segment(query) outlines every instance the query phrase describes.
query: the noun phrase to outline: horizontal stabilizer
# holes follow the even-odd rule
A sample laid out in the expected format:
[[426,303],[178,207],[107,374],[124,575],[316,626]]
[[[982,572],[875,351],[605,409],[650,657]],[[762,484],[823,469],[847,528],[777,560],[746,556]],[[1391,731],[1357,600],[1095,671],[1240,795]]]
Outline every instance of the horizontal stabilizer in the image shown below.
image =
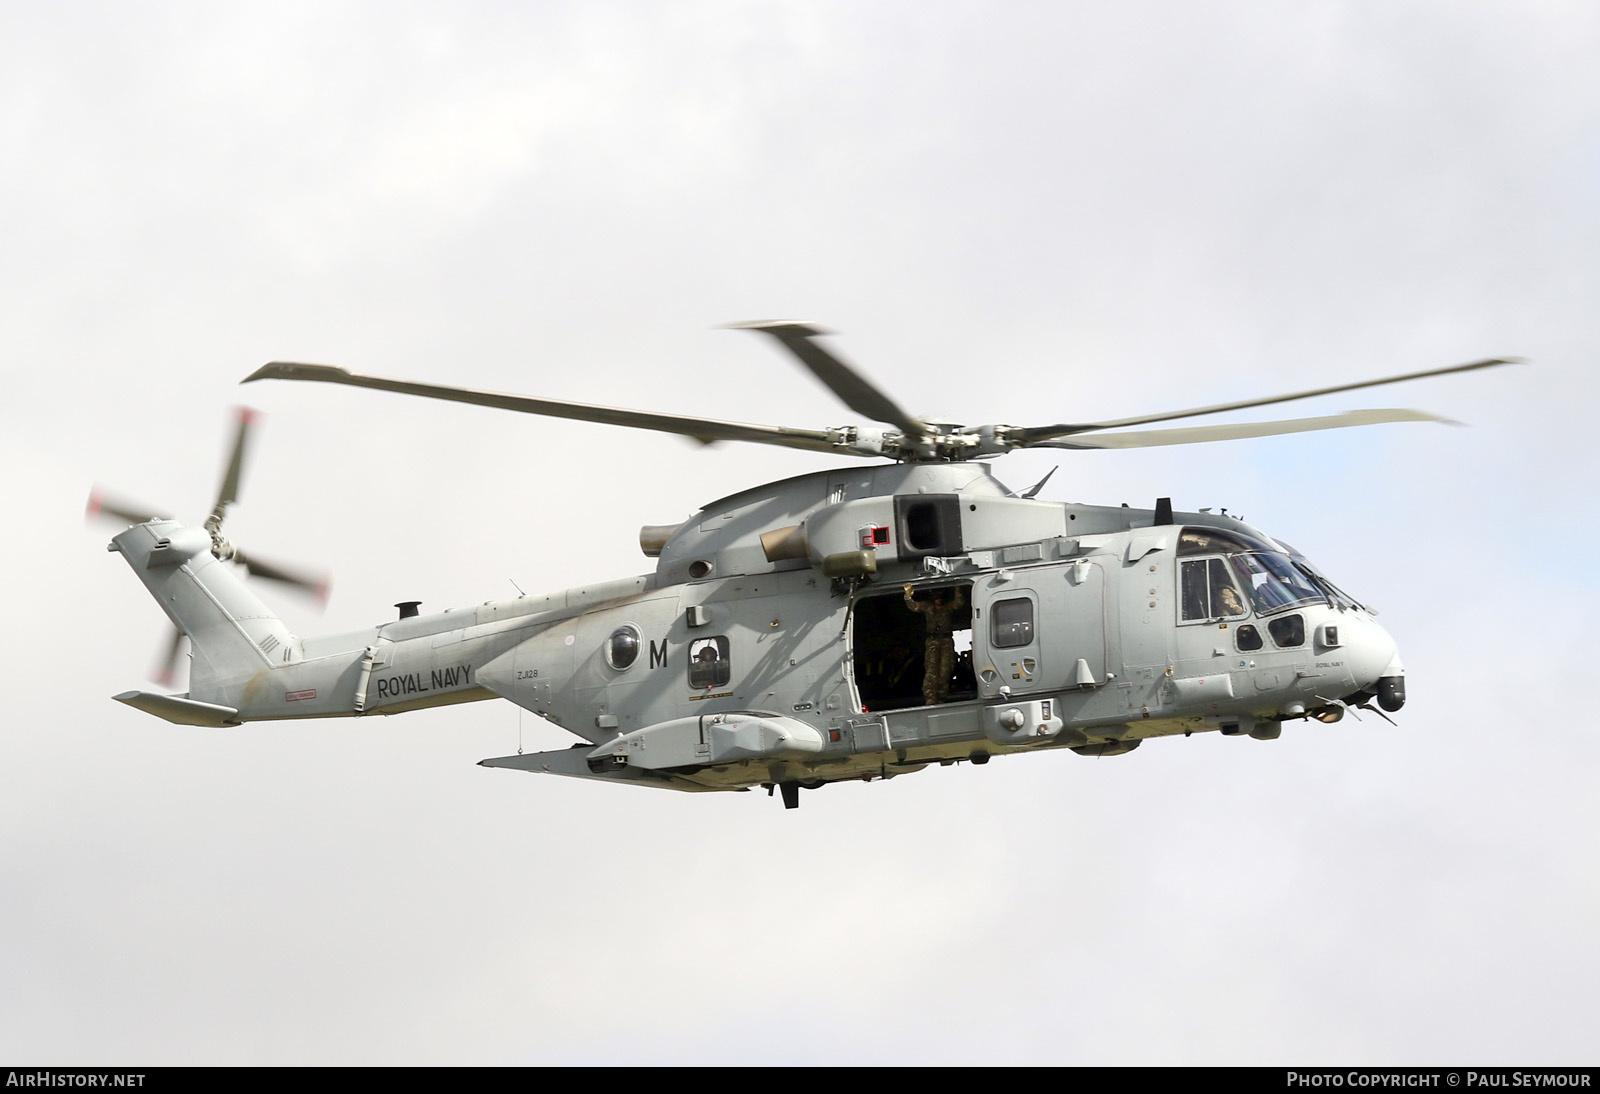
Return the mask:
[[182,696],[164,695],[130,690],[112,697],[118,701],[176,724],[213,727],[236,726],[241,724],[236,708],[192,700]]

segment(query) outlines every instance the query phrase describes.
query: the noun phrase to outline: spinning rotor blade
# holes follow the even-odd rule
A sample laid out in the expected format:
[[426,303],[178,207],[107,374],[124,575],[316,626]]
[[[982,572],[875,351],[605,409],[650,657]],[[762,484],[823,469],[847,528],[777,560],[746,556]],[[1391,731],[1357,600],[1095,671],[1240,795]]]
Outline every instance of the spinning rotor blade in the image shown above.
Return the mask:
[[212,519],[220,525],[228,507],[237,500],[246,448],[251,427],[258,412],[246,407],[240,407],[236,409],[237,423],[229,462],[211,514]]
[[1314,397],[1417,379],[1522,362],[1522,358],[1494,358],[1466,364],[1275,396],[1150,415],[1092,423],[1063,424],[1014,430],[1011,436],[1024,448],[1046,441],[1095,430],[1123,427],[1218,413]]
[[326,575],[315,576],[268,561],[235,547],[231,558],[243,567],[250,576],[283,583],[311,594],[320,601],[326,602],[330,583]]
[[829,332],[808,324],[794,321],[753,321],[728,325],[727,329],[741,329],[757,331],[770,335],[792,353],[851,409],[876,421],[893,424],[907,436],[923,436],[933,432],[928,425],[909,415],[885,393],[840,359],[811,340],[815,337]]
[[1258,437],[1401,421],[1436,421],[1454,424],[1450,419],[1416,410],[1396,409],[1359,410],[1337,415],[1300,419],[1116,433],[1089,433],[1073,436],[1067,440],[1033,442],[1029,447],[1085,450],[1092,449],[1120,449],[1185,444]]
[[[228,508],[238,499],[250,433],[259,412],[240,406],[236,411],[236,426],[228,460],[213,508],[203,525],[210,538],[210,555],[218,560],[238,562],[252,576],[277,581],[311,593],[325,604],[329,585],[327,576],[314,576],[251,556],[222,537],[221,527]],[[88,517],[107,516],[128,524],[143,524],[164,517],[141,506],[111,498],[97,486],[90,495],[86,512]],[[152,678],[166,687],[174,686],[184,635],[173,627],[161,659],[153,669]]]
[[1101,449],[1145,447],[1266,436],[1388,422],[1447,420],[1415,410],[1369,410],[1316,418],[1122,433],[1105,430],[1221,413],[1520,362],[1521,358],[1498,358],[1291,393],[1114,420],[1021,428],[999,423],[962,427],[947,423],[932,424],[911,416],[883,391],[816,342],[821,328],[795,321],[757,321],[730,325],[734,329],[755,330],[775,339],[854,411],[894,427],[898,433],[852,425],[826,430],[808,430],[625,409],[361,375],[333,366],[284,362],[269,362],[242,382],[271,378],[335,383],[542,415],[686,435],[704,442],[736,440],[811,451],[909,461],[982,459],[1020,448]]
[[165,687],[173,687],[176,680],[176,670],[180,657],[184,635],[174,626],[170,632],[170,637],[162,658],[155,667],[151,678]]
[[722,440],[738,440],[820,452],[851,454],[836,441],[833,432],[740,423],[642,411],[388,379],[352,373],[334,366],[272,361],[244,379],[245,383],[263,379],[279,379],[329,382],[554,417],[653,430],[692,437],[704,443]]
[[86,508],[85,515],[90,518],[102,516],[115,519],[130,525],[142,524],[162,517],[147,509],[130,502],[110,497],[100,488],[96,486],[91,493]]

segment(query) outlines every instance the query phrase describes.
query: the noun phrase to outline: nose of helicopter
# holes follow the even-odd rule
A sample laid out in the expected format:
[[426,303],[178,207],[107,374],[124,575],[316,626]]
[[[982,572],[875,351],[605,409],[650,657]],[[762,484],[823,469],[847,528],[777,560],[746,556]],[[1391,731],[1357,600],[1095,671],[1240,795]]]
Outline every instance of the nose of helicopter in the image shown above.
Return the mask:
[[1346,621],[1348,661],[1351,673],[1358,690],[1377,697],[1379,706],[1390,712],[1397,711],[1404,705],[1406,697],[1404,671],[1395,642],[1385,629],[1369,618]]

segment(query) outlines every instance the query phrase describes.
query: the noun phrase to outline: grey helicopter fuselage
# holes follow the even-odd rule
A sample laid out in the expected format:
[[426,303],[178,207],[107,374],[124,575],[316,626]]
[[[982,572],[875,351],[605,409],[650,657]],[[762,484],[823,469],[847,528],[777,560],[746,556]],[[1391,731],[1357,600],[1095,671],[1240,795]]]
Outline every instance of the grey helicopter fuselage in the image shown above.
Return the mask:
[[[862,466],[804,475],[713,501],[680,526],[644,530],[641,544],[659,560],[653,574],[435,614],[413,614],[361,632],[321,639],[297,638],[211,553],[208,533],[164,520],[134,525],[112,541],[193,645],[189,692],[176,696],[131,691],[117,698],[176,723],[224,726],[259,720],[386,714],[502,697],[582,738],[572,748],[484,760],[485,765],[697,791],[782,786],[788,805],[797,789],[841,780],[887,778],[926,766],[1064,746],[1086,755],[1125,754],[1150,737],[1214,730],[1270,740],[1287,719],[1329,720],[1374,698],[1388,711],[1405,702],[1403,672],[1393,642],[1368,609],[1337,589],[1307,561],[1253,527],[1225,515],[1056,503],[1011,495],[981,463],[931,461]],[[925,618],[907,604],[935,594],[954,601],[955,668],[930,697],[924,689]]]

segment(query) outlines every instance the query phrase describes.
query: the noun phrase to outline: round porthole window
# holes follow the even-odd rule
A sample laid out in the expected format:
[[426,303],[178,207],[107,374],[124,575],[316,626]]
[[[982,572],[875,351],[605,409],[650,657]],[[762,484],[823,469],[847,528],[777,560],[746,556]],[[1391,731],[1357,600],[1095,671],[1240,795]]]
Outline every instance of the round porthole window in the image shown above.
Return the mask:
[[630,667],[636,660],[641,646],[642,638],[639,629],[630,623],[614,630],[605,643],[604,651],[607,662],[613,669],[624,670]]

